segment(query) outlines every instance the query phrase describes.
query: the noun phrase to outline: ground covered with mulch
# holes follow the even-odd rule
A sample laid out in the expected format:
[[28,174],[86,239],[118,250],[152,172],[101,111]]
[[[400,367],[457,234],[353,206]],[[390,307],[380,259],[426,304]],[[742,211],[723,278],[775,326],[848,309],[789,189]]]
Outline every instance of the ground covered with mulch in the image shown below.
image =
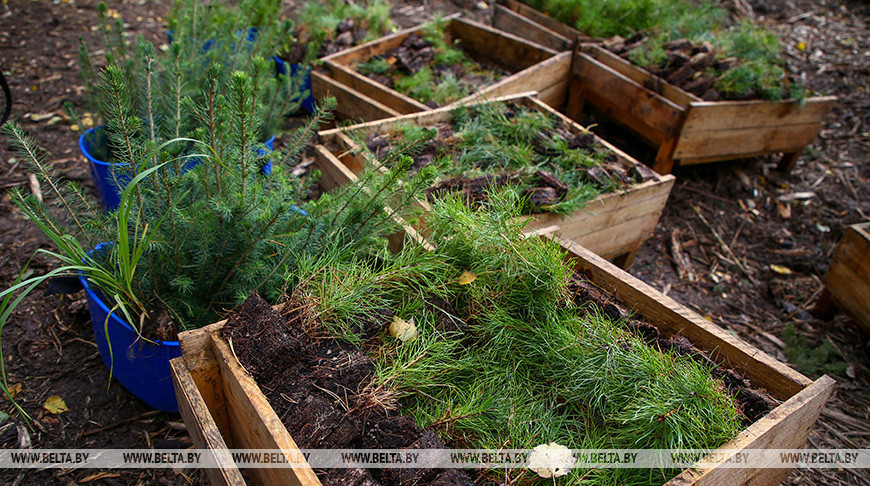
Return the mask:
[[[817,92],[837,95],[840,101],[825,121],[821,134],[788,175],[775,172],[773,157],[676,169],[677,182],[655,235],[642,248],[630,272],[778,359],[796,361],[796,356],[815,356],[807,373],[812,378],[828,372],[839,384],[810,438],[808,446],[822,448],[868,448],[870,433],[870,365],[867,333],[841,313],[829,321],[818,320],[810,313],[834,247],[848,225],[868,220],[870,213],[870,64],[870,35],[867,24],[870,8],[865,2],[740,0],[737,14],[764,20],[782,35],[790,71]],[[112,380],[98,355],[83,295],[47,296],[36,293],[20,306],[2,335],[3,361],[17,400],[35,420],[29,430],[6,402],[0,399],[0,444],[5,448],[187,448],[191,442],[178,415],[154,412]],[[93,191],[87,167],[77,148],[78,127],[63,106],[69,102],[80,118],[86,111],[78,74],[78,36],[97,47],[95,0],[38,1],[12,0],[0,4],[0,65],[16,98],[12,114],[49,153],[48,161],[65,177],[79,181]],[[49,248],[48,242],[14,207],[4,189],[33,190],[25,167],[4,142],[0,146],[0,286],[6,288],[38,248]],[[204,481],[198,471],[92,470],[0,471],[0,484],[196,484]],[[129,31],[165,43],[164,19],[170,2],[133,0],[109,5],[125,19]],[[393,11],[396,24],[405,28],[437,12],[465,11],[484,21],[488,11],[483,1],[397,2]],[[870,484],[864,470],[796,470],[787,481],[793,484]],[[69,410],[54,414],[43,406],[55,395],[62,399]],[[29,266],[35,272],[47,272],[52,263],[38,255]],[[643,158],[643,147],[635,142],[634,150]],[[834,349],[826,355],[812,351]]]

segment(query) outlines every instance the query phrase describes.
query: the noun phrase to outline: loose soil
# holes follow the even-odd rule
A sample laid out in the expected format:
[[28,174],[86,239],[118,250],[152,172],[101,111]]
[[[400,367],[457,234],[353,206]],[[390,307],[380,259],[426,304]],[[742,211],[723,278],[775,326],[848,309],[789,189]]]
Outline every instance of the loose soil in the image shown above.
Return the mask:
[[[810,437],[809,448],[870,448],[870,340],[851,318],[840,313],[831,321],[816,320],[810,313],[833,249],[847,225],[870,220],[870,70],[868,66],[870,7],[862,1],[752,0],[741,2],[743,14],[767,23],[782,36],[789,71],[816,92],[837,95],[840,101],[825,121],[820,135],[789,174],[776,173],[772,157],[676,169],[677,181],[655,235],[641,249],[630,272],[767,353],[786,361],[783,327],[790,323],[813,344],[829,341],[842,353],[845,371],[831,374],[839,384]],[[16,398],[36,420],[30,431],[16,415],[0,424],[1,447],[67,448],[72,447],[116,448],[185,447],[191,444],[178,415],[155,413],[112,380],[97,353],[82,294],[70,298],[35,294],[24,301],[2,333],[2,349],[10,385],[22,384]],[[82,183],[91,194],[96,195],[69,119],[64,118],[63,103],[70,102],[79,114],[86,112],[78,75],[77,36],[97,46],[96,0],[45,2],[12,0],[0,5],[0,64],[15,97],[12,114],[49,153],[47,159],[64,177]],[[203,481],[199,472],[159,470],[86,470],[0,470],[2,484],[197,484]],[[38,248],[50,248],[50,244],[14,207],[8,195],[0,195],[0,286],[6,288]],[[123,16],[130,32],[159,42],[165,41],[164,18],[171,2],[132,0],[109,5]],[[466,11],[483,22],[490,11],[469,0],[394,3],[393,18],[400,27],[410,27],[440,12]],[[865,470],[800,469],[792,473],[786,484],[870,485]],[[25,168],[6,143],[0,143],[0,188],[30,191]],[[71,410],[55,415],[42,408],[47,398],[58,394]],[[35,272],[47,272],[53,263],[38,255],[30,265]],[[747,269],[748,278],[714,236],[713,229]],[[795,273],[783,275],[771,269],[770,264],[785,266]],[[635,140],[632,155],[643,158],[643,145]],[[687,256],[690,265],[678,265],[680,251]],[[12,413],[11,405],[1,399],[2,411]]]
[[[417,429],[412,418],[401,414],[394,407],[380,399],[374,380],[374,366],[371,360],[357,347],[328,338],[319,339],[309,332],[316,332],[316,324],[310,323],[304,314],[305,303],[289,304],[290,312],[282,316],[257,295],[252,295],[231,315],[221,333],[231,346],[240,363],[253,377],[299,448],[304,449],[332,449],[341,448],[364,449],[442,449],[446,447],[433,431]],[[417,484],[470,486],[474,484],[464,472],[450,469],[328,469],[315,471],[324,486],[365,485],[413,485]],[[389,325],[388,319],[372,329]]]

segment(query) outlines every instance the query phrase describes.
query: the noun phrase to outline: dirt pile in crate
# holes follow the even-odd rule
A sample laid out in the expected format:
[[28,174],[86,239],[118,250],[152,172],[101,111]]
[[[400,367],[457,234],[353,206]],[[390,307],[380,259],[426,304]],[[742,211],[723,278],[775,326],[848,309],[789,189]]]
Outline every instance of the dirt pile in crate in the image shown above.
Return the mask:
[[[296,309],[281,315],[257,295],[251,295],[228,320],[222,332],[242,365],[250,372],[300,449],[442,449],[446,447],[433,432],[416,428],[413,418],[396,412],[395,400],[388,391],[374,384],[374,366],[370,359],[357,347],[337,340],[313,336],[307,332],[310,323],[302,310]],[[471,479],[459,470],[423,469],[329,469],[316,471],[324,485],[399,485],[422,484],[445,485],[472,485]]]
[[705,352],[697,348],[684,336],[677,334],[668,336],[663,333],[643,315],[632,312],[582,275],[575,274],[571,282],[570,288],[574,293],[574,304],[588,312],[600,312],[614,322],[624,322],[626,329],[643,340],[649,345],[665,353],[669,352],[688,357],[700,364],[713,370],[712,375],[722,382],[729,394],[733,397],[738,408],[743,417],[745,426],[751,425],[780,404],[764,390],[753,387],[749,380],[741,376],[737,372],[714,360]]

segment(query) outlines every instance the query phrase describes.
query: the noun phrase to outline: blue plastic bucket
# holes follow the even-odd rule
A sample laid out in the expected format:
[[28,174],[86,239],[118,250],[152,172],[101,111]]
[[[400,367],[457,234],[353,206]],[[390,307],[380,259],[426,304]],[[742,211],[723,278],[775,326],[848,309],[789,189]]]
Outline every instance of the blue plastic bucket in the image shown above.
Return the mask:
[[[79,148],[88,161],[91,174],[93,178],[101,204],[108,211],[114,211],[120,203],[120,195],[123,187],[131,179],[127,176],[122,176],[122,171],[116,171],[114,165],[103,160],[108,158],[108,142],[106,138],[105,126],[98,126],[85,131],[79,138]],[[118,164],[119,168],[127,165]]]
[[[308,94],[302,101],[302,108],[309,113],[314,113],[315,109],[315,101],[311,91],[311,81],[310,68],[305,68],[304,78],[302,84],[302,89],[308,92]],[[287,63],[275,55],[274,59],[276,66],[276,75],[285,74],[287,73]],[[295,76],[299,74],[299,71],[303,69],[299,64],[290,64],[290,75]]]
[[[120,203],[120,196],[124,186],[132,179],[122,170],[115,170],[125,168],[127,164],[116,164],[104,161],[108,158],[108,143],[104,125],[86,130],[79,138],[79,148],[88,161],[91,174],[93,178],[101,204],[105,210],[110,212],[116,210]],[[275,137],[273,136],[262,144],[263,146],[256,149],[259,156],[263,156],[273,150]],[[189,171],[200,162],[194,158],[190,158],[184,165],[182,173]],[[271,174],[271,162],[267,162],[263,169],[263,173],[267,176]]]
[[[100,355],[112,374],[127,390],[150,406],[163,411],[178,412],[178,408],[169,363],[171,359],[181,356],[179,341],[164,341],[150,342],[143,339],[134,329],[115,313],[111,313],[109,308],[98,293],[89,284],[88,278],[80,273],[79,278],[86,292],[86,296],[96,342]],[[109,244],[104,243],[97,246],[89,255],[97,254],[106,250]]]

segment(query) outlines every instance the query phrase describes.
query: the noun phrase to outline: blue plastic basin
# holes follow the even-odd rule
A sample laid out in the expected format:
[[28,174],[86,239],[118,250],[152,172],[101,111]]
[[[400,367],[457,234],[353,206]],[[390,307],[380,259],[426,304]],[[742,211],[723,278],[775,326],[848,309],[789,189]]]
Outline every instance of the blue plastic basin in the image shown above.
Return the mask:
[[[310,114],[315,112],[315,101],[311,91],[311,81],[310,68],[305,68],[304,78],[302,84],[302,89],[308,92],[308,94],[302,101],[301,107]],[[275,55],[274,59],[276,66],[276,74],[287,74],[287,63]],[[290,64],[290,75],[294,76],[298,75],[299,71],[303,69],[299,64]]]
[[[143,339],[134,329],[115,313],[110,314],[110,310],[102,298],[89,283],[88,278],[80,273],[79,278],[86,292],[86,296],[97,346],[104,362],[118,381],[135,396],[154,408],[169,412],[178,412],[178,408],[169,363],[171,359],[181,356],[179,341],[164,341],[150,342]],[[97,246],[89,255],[97,254],[106,250],[109,244],[104,243]]]
[[[104,161],[108,158],[107,148],[108,144],[105,133],[105,126],[98,126],[85,131],[79,138],[79,148],[88,161],[91,174],[93,178],[101,204],[105,210],[110,212],[116,210],[120,203],[120,196],[125,185],[131,180],[128,174],[124,174],[124,170],[115,170],[125,168],[127,164],[116,164]],[[275,137],[273,136],[262,144],[265,148],[257,148],[257,155],[262,156],[273,150]],[[189,171],[200,162],[194,158],[190,158],[184,165],[182,173]],[[263,167],[263,173],[267,176],[271,174],[271,161]]]

